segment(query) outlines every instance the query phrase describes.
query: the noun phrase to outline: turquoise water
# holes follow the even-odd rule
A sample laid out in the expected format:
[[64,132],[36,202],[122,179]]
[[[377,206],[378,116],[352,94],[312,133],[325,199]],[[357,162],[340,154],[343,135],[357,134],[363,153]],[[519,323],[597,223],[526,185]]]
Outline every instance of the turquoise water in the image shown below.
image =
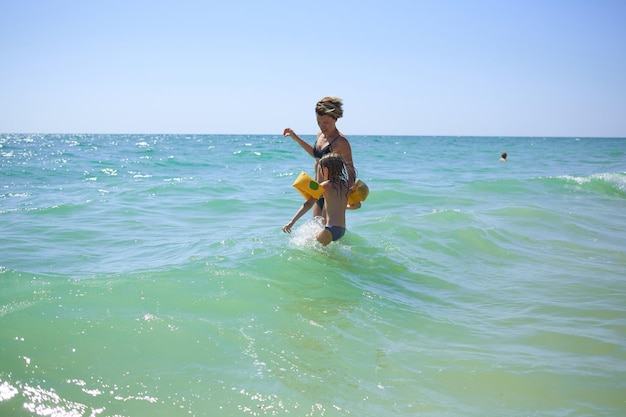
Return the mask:
[[[359,175],[372,191],[362,209],[348,212],[348,231],[344,239],[323,249],[312,240],[318,225],[307,214],[288,236],[280,230],[304,200],[290,185],[302,169],[312,174],[312,161],[294,142],[277,135],[0,135],[0,416],[469,416],[622,416],[626,412],[626,139],[578,138],[506,138],[349,136]],[[497,162],[502,150],[510,154],[507,163]]]

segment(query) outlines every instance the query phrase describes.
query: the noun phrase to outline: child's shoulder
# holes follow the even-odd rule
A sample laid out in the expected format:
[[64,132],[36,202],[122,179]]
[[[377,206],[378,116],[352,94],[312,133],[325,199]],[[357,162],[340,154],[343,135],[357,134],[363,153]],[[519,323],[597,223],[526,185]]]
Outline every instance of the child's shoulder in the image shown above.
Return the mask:
[[320,184],[324,189],[326,191],[330,190],[337,191],[347,190],[348,189],[348,185],[346,181],[336,181],[329,180],[325,181],[320,183]]
[[336,188],[342,185],[340,183],[339,181],[326,180],[322,182],[321,181],[320,185],[325,188]]

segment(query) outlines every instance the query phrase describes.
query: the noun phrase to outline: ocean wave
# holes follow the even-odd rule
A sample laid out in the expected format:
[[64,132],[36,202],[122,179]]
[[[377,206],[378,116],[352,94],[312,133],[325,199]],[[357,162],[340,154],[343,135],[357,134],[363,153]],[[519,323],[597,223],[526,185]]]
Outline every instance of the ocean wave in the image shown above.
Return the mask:
[[598,173],[587,176],[579,176],[565,175],[556,177],[556,178],[564,181],[567,186],[571,186],[574,184],[579,187],[579,189],[603,194],[626,197],[626,172],[621,173],[617,172],[615,173]]

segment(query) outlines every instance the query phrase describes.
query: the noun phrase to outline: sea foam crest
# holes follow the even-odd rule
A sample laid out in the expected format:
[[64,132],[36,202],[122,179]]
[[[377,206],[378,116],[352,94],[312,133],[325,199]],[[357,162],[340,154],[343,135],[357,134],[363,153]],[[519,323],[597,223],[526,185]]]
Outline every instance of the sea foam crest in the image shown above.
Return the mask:
[[565,180],[574,182],[582,186],[590,184],[599,183],[603,183],[612,187],[622,192],[626,192],[626,172],[624,173],[599,173],[588,176],[583,177],[566,175],[557,177]]

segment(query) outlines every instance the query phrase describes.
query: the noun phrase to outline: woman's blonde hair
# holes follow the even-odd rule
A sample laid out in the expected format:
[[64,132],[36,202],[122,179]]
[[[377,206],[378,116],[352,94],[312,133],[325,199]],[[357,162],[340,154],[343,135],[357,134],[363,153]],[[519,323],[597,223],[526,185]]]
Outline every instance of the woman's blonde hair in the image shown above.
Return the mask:
[[324,115],[328,115],[334,118],[335,120],[341,118],[343,115],[342,103],[342,99],[332,96],[327,96],[318,101],[315,108],[316,114],[321,116]]

